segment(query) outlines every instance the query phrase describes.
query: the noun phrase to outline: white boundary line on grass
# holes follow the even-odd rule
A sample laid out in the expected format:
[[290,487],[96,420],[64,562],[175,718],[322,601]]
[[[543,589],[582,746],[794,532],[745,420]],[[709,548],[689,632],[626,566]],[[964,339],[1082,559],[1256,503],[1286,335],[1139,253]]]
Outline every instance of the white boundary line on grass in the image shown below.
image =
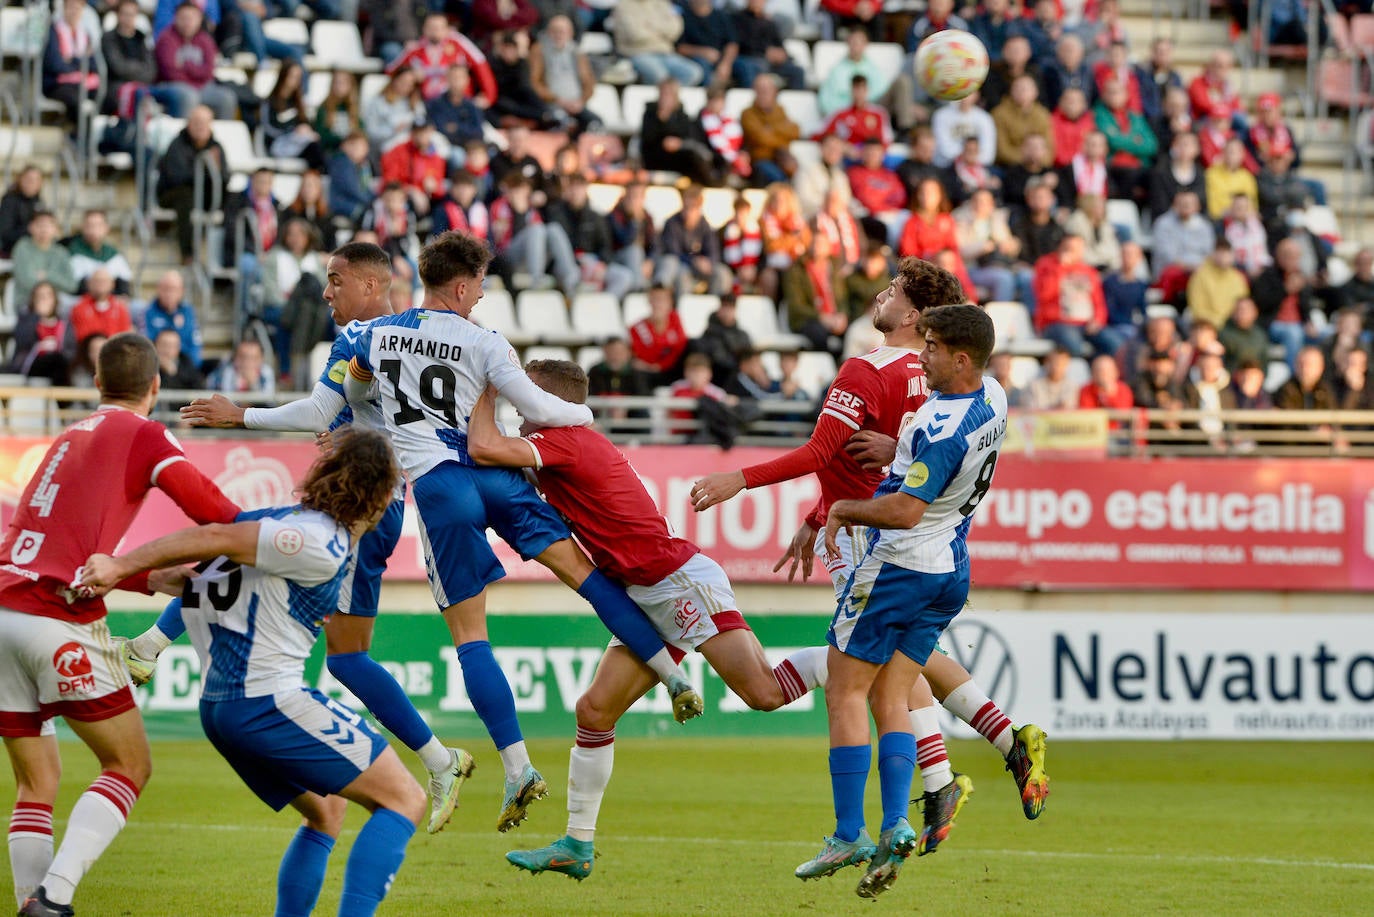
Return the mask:
[[[1374,863],[1322,860],[1301,860],[1260,857],[1139,853],[1127,851],[1082,852],[1076,851],[1045,851],[1022,849],[953,847],[954,851],[971,854],[1052,859],[1125,860],[1168,863],[1268,866],[1318,869],[1374,871]],[[762,847],[807,848],[815,846],[809,842],[655,836],[633,836],[603,835],[601,839],[619,843],[690,844]],[[156,822],[133,820],[125,828],[144,828],[166,830],[284,833],[289,826],[200,824]],[[487,832],[445,830],[441,836],[478,837],[491,837]],[[357,833],[348,829],[344,835]]]

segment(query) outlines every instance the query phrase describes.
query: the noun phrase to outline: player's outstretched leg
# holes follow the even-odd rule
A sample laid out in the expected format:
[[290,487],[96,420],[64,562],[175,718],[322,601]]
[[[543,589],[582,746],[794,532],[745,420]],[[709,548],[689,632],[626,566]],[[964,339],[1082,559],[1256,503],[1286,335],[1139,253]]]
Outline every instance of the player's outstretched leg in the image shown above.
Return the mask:
[[55,731],[50,720],[42,726],[38,736],[9,736],[4,741],[15,773],[16,798],[8,828],[8,847],[15,895],[18,906],[22,906],[44,879],[53,858],[53,803],[57,797],[62,767]]
[[390,889],[404,860],[407,846],[424,814],[425,804],[423,792],[402,764],[395,752],[388,748],[367,769],[360,777],[340,792],[343,796],[372,810],[371,816],[361,829],[348,858],[338,912],[341,917],[371,917]]
[[949,783],[937,790],[925,792],[922,796],[924,825],[918,843],[918,856],[935,852],[954,826],[956,817],[973,792],[973,782],[966,775],[955,773]]
[[1046,735],[1037,725],[1027,724],[1019,729],[1013,729],[1012,721],[973,681],[971,675],[955,660],[938,651],[931,654],[924,671],[935,695],[950,712],[976,730],[1001,753],[1016,782],[1026,819],[1035,819],[1043,812],[1049,789],[1049,779],[1045,770]]

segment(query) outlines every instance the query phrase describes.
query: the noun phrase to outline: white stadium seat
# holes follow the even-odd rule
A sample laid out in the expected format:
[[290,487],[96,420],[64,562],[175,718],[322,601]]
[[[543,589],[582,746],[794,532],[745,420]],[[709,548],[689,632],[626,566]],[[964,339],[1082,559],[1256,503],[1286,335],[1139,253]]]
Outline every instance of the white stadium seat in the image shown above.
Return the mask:
[[264,37],[302,48],[310,47],[310,33],[305,23],[299,19],[287,17],[282,17],[264,20],[261,24]]
[[999,351],[1007,351],[1018,355],[1038,356],[1048,352],[1053,344],[1036,337],[1031,324],[1029,313],[1024,304],[1017,302],[995,302],[984,303],[984,309],[993,320],[996,338],[996,346]]
[[806,339],[798,335],[791,334],[779,325],[777,307],[769,297],[754,295],[737,296],[737,324],[750,335],[756,349],[798,349],[807,345]]
[[669,217],[681,210],[681,194],[675,187],[652,185],[646,188],[645,195],[645,210],[657,228],[661,230]]
[[379,59],[367,57],[363,48],[361,37],[356,23],[331,20],[321,20],[314,23],[312,30],[311,51],[320,67],[346,70],[357,73],[374,73],[382,69],[382,63]]
[[707,327],[709,317],[719,309],[720,301],[718,296],[707,294],[689,294],[678,298],[677,309],[685,332],[689,338],[699,338]]
[[650,315],[651,310],[648,301],[647,294],[639,292],[627,294],[622,303],[622,308],[625,326],[627,330]]
[[626,331],[619,302],[612,294],[601,292],[578,293],[573,300],[571,308],[571,323],[574,330],[589,340],[600,341],[623,336]]
[[513,302],[509,292],[502,290],[486,290],[483,297],[473,311],[472,320],[482,327],[502,334],[512,345],[519,346],[532,343],[535,339],[532,335],[525,333],[517,322]]
[[537,345],[525,348],[522,361],[526,364],[536,360],[572,360],[572,352],[568,347],[562,346]]
[[613,210],[623,196],[624,190],[622,186],[605,184],[589,184],[588,193],[590,206],[599,213],[608,214]]
[[595,366],[603,360],[604,355],[602,346],[596,345],[587,345],[578,349],[575,360],[585,371],[589,371]]
[[696,118],[704,107],[706,102],[706,89],[702,87],[681,87],[679,91],[679,98],[685,114],[692,118]]
[[[598,83],[586,105],[587,110],[600,119],[607,132],[617,134],[627,134],[632,132],[627,125],[624,118],[619,94],[614,86],[602,83]],[[638,124],[634,130],[638,131]]]
[[831,353],[823,351],[804,351],[799,353],[795,380],[811,397],[818,397],[828,389],[837,372],[836,361]]
[[737,88],[728,89],[725,99],[725,112],[733,118],[738,121],[743,111],[752,106],[754,102],[754,93],[752,88]]
[[625,87],[621,97],[621,108],[623,115],[623,122],[628,129],[627,134],[639,134],[642,128],[644,113],[647,107],[656,104],[660,93],[657,86],[630,85]]
[[586,337],[575,332],[569,323],[568,309],[562,294],[554,290],[524,290],[516,298],[516,315],[521,328],[542,343],[553,344],[584,343]]
[[825,125],[818,106],[816,93],[808,90],[785,90],[779,93],[778,102],[791,120],[798,125],[802,137],[811,137]]
[[822,82],[837,63],[847,55],[847,45],[844,41],[823,40],[815,43],[812,49],[812,61],[817,81]]

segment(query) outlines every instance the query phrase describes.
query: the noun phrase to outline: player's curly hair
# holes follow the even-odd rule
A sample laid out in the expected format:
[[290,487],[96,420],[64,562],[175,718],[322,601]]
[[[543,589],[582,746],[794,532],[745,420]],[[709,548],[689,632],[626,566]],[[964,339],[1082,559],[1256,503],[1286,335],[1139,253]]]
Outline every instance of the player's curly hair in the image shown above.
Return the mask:
[[957,304],[932,307],[921,312],[919,330],[931,335],[950,350],[966,353],[976,368],[981,370],[986,366],[995,345],[995,330],[992,320],[981,307],[969,304]]
[[445,287],[459,277],[476,278],[486,270],[492,258],[492,253],[486,242],[471,235],[457,231],[448,231],[435,237],[422,249],[418,264],[418,272],[422,283],[426,288],[435,289]]
[[310,468],[300,487],[301,502],[304,507],[322,512],[350,529],[363,522],[375,524],[391,501],[394,488],[400,478],[400,471],[390,444],[383,434],[370,430],[342,427],[332,433],[330,451],[320,456]]
[[961,283],[954,274],[928,261],[909,256],[901,259],[898,268],[896,283],[912,306],[919,311],[932,307],[966,303],[967,299]]

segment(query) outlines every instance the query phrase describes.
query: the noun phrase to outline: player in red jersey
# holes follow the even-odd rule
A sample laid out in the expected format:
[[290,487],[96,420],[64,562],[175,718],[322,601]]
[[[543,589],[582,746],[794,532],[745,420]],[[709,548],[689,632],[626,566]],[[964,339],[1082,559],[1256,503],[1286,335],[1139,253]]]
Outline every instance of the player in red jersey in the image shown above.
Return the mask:
[[[100,353],[96,383],[102,395],[99,409],[66,429],[53,443],[24,492],[0,547],[0,731],[13,766],[18,794],[9,829],[9,848],[17,898],[24,915],[70,915],[76,884],[122,828],[150,773],[150,751],[121,656],[108,631],[103,599],[84,596],[72,583],[87,556],[114,551],[152,487],[162,489],[196,522],[232,522],[239,511],[214,484],[188,462],[179,444],[163,426],[147,418],[159,392],[158,360],[150,340],[128,332],[109,338]],[[61,715],[100,761],[101,773],[74,805],[62,845],[53,854],[51,817],[62,766],[49,719]],[[121,588],[179,592],[179,570],[124,581]]]
[[[882,466],[892,460],[894,443],[926,398],[927,390],[917,356],[924,342],[917,329],[922,307],[962,302],[966,296],[954,275],[919,259],[904,257],[892,285],[877,298],[873,326],[884,335],[884,345],[844,363],[830,389],[810,441],[778,459],[736,471],[711,474],[696,483],[690,495],[699,512],[731,498],[746,487],[757,487],[816,473],[821,485],[821,498],[774,569],[790,562],[789,582],[800,567],[803,581],[810,576],[829,506],[838,499],[866,499],[883,478]],[[1032,723],[1017,729],[960,664],[942,652],[932,654],[909,702],[925,791],[958,797],[927,808],[926,819],[938,818],[944,823],[932,826],[932,852],[948,832],[948,826],[972,787],[961,774],[951,783],[952,772],[941,734],[936,697],[953,713],[983,735],[1004,757],[1021,793],[1024,816],[1032,820],[1042,813],[1049,780],[1044,774],[1044,732]],[[864,547],[864,532],[858,530],[841,541],[841,557],[826,564],[838,597]],[[876,455],[883,460],[861,464],[858,458]]]
[[[692,543],[674,536],[626,457],[602,435],[585,426],[523,430],[524,438],[503,436],[495,423],[491,391],[477,401],[468,423],[468,452],[480,464],[534,469],[546,498],[565,518],[600,570],[621,584],[655,625],[676,661],[692,649],[699,651],[731,689],[754,710],[775,710],[825,682],[827,647],[802,649],[771,669],[761,645],[739,612],[731,585],[723,570]],[[623,713],[658,682],[654,672],[613,639],[588,689],[576,704],[577,738],[570,755],[568,834],[545,848],[507,853],[509,862],[535,873],[553,869],[582,880],[590,873],[594,856],[592,839],[600,805],[612,771],[614,726]],[[565,400],[583,404],[587,396],[587,375],[571,361],[533,361],[526,371],[535,384]]]

